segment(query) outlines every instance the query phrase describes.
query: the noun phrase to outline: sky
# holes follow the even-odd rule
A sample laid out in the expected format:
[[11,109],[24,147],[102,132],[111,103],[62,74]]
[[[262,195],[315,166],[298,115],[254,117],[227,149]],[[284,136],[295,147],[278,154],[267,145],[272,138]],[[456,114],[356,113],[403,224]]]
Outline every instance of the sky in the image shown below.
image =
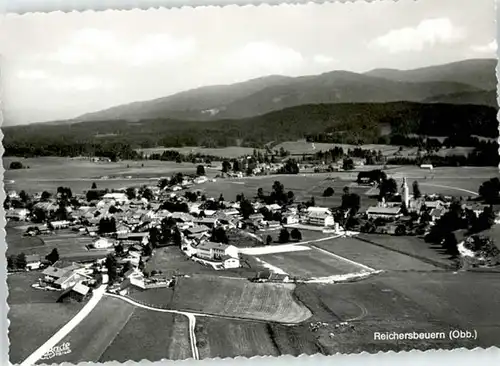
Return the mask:
[[82,114],[136,101],[154,99],[205,85],[228,84],[273,74],[294,76],[314,74],[335,70],[363,72],[376,68],[409,69],[473,58],[496,58],[496,31],[494,2],[490,0],[400,0],[396,2],[389,1],[268,6],[237,6],[90,12],[9,14],[3,18],[0,31],[1,77],[2,96],[5,125],[74,118]]

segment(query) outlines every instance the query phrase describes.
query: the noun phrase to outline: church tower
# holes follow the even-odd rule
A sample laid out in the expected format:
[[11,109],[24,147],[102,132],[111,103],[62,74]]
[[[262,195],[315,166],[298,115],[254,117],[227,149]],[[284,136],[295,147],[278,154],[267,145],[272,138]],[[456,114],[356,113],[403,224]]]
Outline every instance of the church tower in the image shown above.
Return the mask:
[[409,189],[407,184],[406,177],[403,177],[403,182],[401,187],[402,189],[402,201],[408,209],[409,206]]

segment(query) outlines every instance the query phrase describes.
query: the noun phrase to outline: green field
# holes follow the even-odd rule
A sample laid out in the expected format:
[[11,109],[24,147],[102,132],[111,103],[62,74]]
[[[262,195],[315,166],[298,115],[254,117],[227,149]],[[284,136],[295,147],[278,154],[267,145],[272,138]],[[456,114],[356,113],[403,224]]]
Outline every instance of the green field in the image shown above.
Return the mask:
[[208,148],[193,146],[195,147],[185,147],[180,147],[182,148],[170,147],[167,148],[163,147],[151,148],[137,149],[138,152],[142,152],[147,155],[151,154],[156,153],[160,154],[167,150],[171,150],[180,152],[182,154],[198,154],[215,156],[223,158],[236,158],[247,155],[252,155],[254,148],[245,147],[231,146],[224,148]]
[[[145,359],[152,362],[163,359],[176,360],[181,360],[193,357],[190,347],[189,336],[188,321],[186,317],[181,315],[157,312],[140,308],[135,308],[130,318],[99,359],[99,362],[105,362],[110,361],[123,362],[132,361],[139,362]],[[138,340],[139,337],[141,341],[130,341],[133,340]]]
[[246,321],[238,321],[225,319],[197,317],[195,332],[200,356],[200,359],[213,358],[239,357],[268,356],[280,356],[281,354],[275,344],[272,337],[271,325],[263,323],[254,323]]
[[[436,260],[437,264],[451,265],[451,261],[447,261],[446,256],[440,255],[437,251],[431,252],[428,248],[428,244],[418,238],[404,237],[392,237],[388,235],[382,236],[374,236],[375,240],[383,244],[390,241],[389,248],[394,247],[394,250],[389,250],[383,247],[371,244],[353,237],[349,238],[341,238],[315,243],[313,245],[324,250],[365,265],[376,270],[405,271],[413,270],[420,271],[433,271],[442,269],[432,264],[431,260]],[[371,235],[366,235],[366,237],[371,239]],[[424,261],[417,258],[424,257]],[[415,240],[421,240],[420,244]],[[426,258],[430,262],[425,262]],[[415,247],[419,244],[420,248]],[[409,248],[414,249],[411,252]]]
[[[103,297],[97,305],[86,318],[71,331],[61,342],[61,344],[68,342],[70,345],[71,353],[65,355],[57,356],[49,361],[57,363],[69,362],[75,364],[82,362],[99,362],[100,358],[108,347],[123,328],[134,313],[135,307],[119,299],[108,297]],[[44,363],[44,361],[39,361],[38,364]]]
[[299,323],[309,318],[311,314],[307,309],[292,298],[293,284],[277,284],[271,283],[261,284],[249,282],[248,280],[225,277],[194,276],[178,279],[174,289],[167,288],[154,291],[148,290],[131,294],[131,296],[139,301],[155,307],[218,315],[225,317],[260,320],[287,323]]
[[[177,172],[192,174],[196,173],[196,165],[189,163],[180,163],[148,160],[140,161],[122,161],[114,163],[95,162],[74,158],[46,157],[23,159],[19,158],[3,157],[4,167],[8,167],[11,161],[21,161],[24,166],[29,166],[29,169],[11,170],[7,169],[4,176],[5,190],[24,190],[30,193],[41,192],[45,190],[54,193],[59,186],[70,187],[74,193],[81,193],[91,188],[94,181],[99,189],[117,189],[129,186],[155,185],[160,177],[167,177]],[[207,170],[208,176],[217,174],[211,170]],[[109,179],[100,179],[107,176]]]
[[7,301],[9,307],[8,318],[10,322],[9,329],[9,339],[10,343],[9,354],[10,363],[20,363],[39,347],[74,316],[82,308],[83,304],[79,303],[75,304],[71,303],[66,304],[56,303],[56,301],[59,296],[59,292],[47,291],[33,289],[31,286],[41,276],[40,272],[22,272],[8,275],[7,282],[9,293]]
[[314,248],[310,250],[262,255],[259,256],[260,259],[280,269],[292,277],[297,277],[300,279],[310,279],[360,272],[363,268],[333,256],[327,254]]

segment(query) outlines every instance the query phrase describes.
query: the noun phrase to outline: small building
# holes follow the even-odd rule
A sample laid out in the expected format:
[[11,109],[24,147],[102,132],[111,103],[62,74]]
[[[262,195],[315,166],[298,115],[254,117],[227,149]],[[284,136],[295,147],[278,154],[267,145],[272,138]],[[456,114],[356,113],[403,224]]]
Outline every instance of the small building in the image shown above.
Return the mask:
[[284,216],[283,219],[284,224],[289,225],[295,224],[299,223],[299,216],[295,214],[288,214]]
[[402,209],[400,206],[388,207],[384,207],[374,206],[367,209],[366,213],[370,219],[382,218],[387,219],[396,219],[402,216]]
[[204,241],[206,242],[202,242],[196,246],[196,255],[201,258],[211,260],[221,260],[224,256],[228,256],[234,258],[238,258],[238,248],[234,247],[235,246],[219,243],[208,241]]
[[218,221],[217,218],[213,217],[203,217],[201,218],[195,218],[193,222],[198,225],[203,225],[209,228],[211,228],[217,225]]
[[313,207],[308,207],[308,212],[306,218],[306,223],[310,225],[319,226],[334,226],[334,220],[333,216],[331,212],[328,208],[320,207]]
[[16,209],[11,209],[7,210],[6,214],[6,218],[11,220],[18,221],[24,221],[28,218],[30,211],[24,208],[14,208]]
[[185,230],[185,234],[187,238],[191,239],[202,234],[208,233],[209,232],[209,228],[206,226],[199,225],[195,225],[195,226],[188,228]]
[[53,221],[49,223],[49,225],[53,230],[64,229],[69,227],[70,226],[70,222],[66,220],[63,220],[59,221]]
[[92,244],[93,248],[98,249],[106,249],[110,248],[114,246],[114,242],[106,238],[99,238]]
[[122,205],[128,202],[129,200],[126,194],[124,193],[112,192],[114,193],[106,193],[103,197],[102,199],[106,201],[113,201]]
[[223,262],[223,267],[226,269],[235,268],[239,268],[240,266],[240,261],[238,257],[232,257],[227,255],[223,255],[221,259]]
[[433,165],[431,164],[421,164],[420,167],[422,169],[431,170],[432,172],[433,168]]
[[89,296],[90,292],[90,288],[87,286],[79,282],[70,288],[68,288],[64,291],[61,294],[57,301],[58,302],[70,301],[81,302],[83,301]]
[[30,255],[26,255],[26,268],[29,270],[35,270],[40,269],[41,265],[41,259],[40,255],[36,254],[32,254]]

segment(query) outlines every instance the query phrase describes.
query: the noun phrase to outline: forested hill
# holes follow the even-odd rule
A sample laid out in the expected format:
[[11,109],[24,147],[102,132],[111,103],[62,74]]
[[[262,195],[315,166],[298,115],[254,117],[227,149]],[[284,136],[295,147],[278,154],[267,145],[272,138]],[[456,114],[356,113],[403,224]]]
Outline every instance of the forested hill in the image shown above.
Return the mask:
[[222,147],[236,145],[258,147],[272,141],[277,142],[295,140],[310,135],[327,133],[335,142],[352,143],[373,143],[382,141],[381,131],[391,131],[392,135],[416,134],[438,136],[466,136],[475,135],[487,137],[498,137],[497,110],[491,107],[474,105],[428,104],[398,102],[396,103],[331,104],[305,105],[286,109],[251,118],[236,120],[223,120],[204,122],[161,119],[130,122],[120,120],[88,122],[65,125],[38,124],[23,126],[3,127],[5,155],[54,155],[73,156],[93,152],[111,144],[126,145],[130,148],[164,146],[168,147],[191,146]]

